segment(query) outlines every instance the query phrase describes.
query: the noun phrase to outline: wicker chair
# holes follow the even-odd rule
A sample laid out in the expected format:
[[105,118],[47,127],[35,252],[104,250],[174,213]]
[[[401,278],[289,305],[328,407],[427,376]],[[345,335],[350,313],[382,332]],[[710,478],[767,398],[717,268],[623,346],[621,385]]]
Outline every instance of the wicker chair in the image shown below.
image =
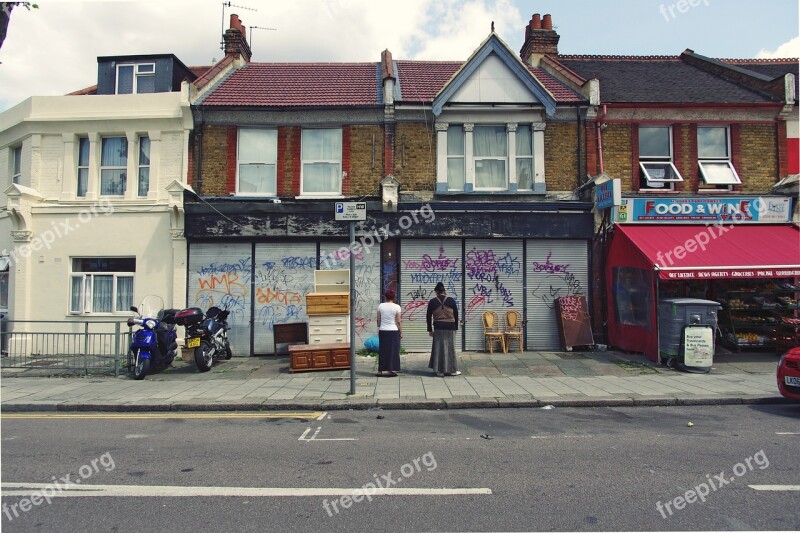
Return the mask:
[[506,349],[505,340],[503,332],[498,325],[498,321],[497,314],[493,311],[484,311],[482,318],[484,333],[484,349],[490,351],[488,352],[493,353],[494,344],[498,343],[503,352],[506,353]]
[[513,310],[508,310],[505,315],[505,323],[503,332],[505,345],[507,351],[510,350],[512,342],[516,342],[518,346],[519,351],[522,351],[523,322],[520,312]]

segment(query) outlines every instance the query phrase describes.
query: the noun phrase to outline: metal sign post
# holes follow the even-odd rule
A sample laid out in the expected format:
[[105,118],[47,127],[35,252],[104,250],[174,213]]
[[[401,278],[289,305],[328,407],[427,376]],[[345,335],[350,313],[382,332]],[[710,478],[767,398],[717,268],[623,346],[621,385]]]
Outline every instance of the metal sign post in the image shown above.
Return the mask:
[[355,259],[353,251],[355,240],[355,221],[359,220],[362,221],[366,220],[366,202],[336,202],[335,207],[335,220],[349,221],[349,234],[350,246],[349,263],[350,277],[349,281],[350,285],[350,319],[349,323],[350,339],[350,394],[355,394],[356,387],[355,372],[356,363],[355,360],[355,322],[354,318],[355,308]]

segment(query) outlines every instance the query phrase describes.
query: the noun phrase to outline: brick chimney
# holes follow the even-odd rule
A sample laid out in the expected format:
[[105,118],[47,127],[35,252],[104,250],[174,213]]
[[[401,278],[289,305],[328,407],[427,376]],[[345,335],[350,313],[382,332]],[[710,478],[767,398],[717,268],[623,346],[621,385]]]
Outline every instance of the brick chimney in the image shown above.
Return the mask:
[[557,47],[560,37],[553,29],[552,22],[552,18],[550,14],[546,14],[542,17],[537,12],[532,18],[525,30],[525,41],[520,51],[520,56],[524,63],[537,67],[543,56],[549,54],[558,55],[558,49]]
[[240,55],[247,63],[250,60],[252,53],[246,39],[246,29],[236,14],[230,14],[230,29],[226,30],[223,36],[224,44],[224,50],[226,55]]

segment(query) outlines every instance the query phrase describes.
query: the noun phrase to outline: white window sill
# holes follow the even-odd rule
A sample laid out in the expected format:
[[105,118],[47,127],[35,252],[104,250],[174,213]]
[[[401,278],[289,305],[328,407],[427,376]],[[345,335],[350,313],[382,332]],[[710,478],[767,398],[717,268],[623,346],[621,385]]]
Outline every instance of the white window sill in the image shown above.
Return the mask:
[[339,199],[343,199],[346,197],[340,194],[335,194],[331,193],[330,195],[325,194],[321,195],[307,195],[295,196],[294,199],[299,200],[320,200]]

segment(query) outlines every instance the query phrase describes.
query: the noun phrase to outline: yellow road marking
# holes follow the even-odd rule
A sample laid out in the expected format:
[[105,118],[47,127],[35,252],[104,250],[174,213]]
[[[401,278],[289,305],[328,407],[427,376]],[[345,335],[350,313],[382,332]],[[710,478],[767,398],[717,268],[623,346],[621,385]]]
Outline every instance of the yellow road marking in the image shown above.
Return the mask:
[[233,412],[186,413],[168,412],[162,413],[9,413],[0,415],[1,419],[26,419],[30,420],[39,419],[209,419],[220,418],[243,419],[270,419],[293,418],[300,419],[315,419],[321,416],[324,412],[261,412],[255,413]]

